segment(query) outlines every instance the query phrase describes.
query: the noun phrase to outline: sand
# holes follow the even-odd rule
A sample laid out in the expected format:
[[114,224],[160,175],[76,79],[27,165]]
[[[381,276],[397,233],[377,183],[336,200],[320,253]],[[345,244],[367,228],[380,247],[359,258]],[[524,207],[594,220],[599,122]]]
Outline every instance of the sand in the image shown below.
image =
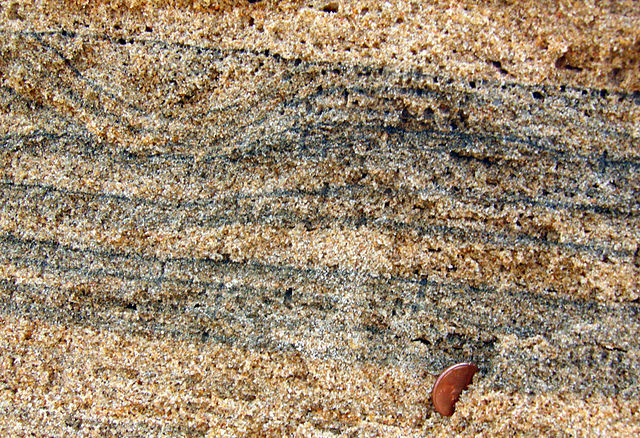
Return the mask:
[[[4,436],[632,436],[640,434],[640,285],[640,8],[636,2],[346,2],[204,1],[0,2],[0,192],[0,433]],[[480,369],[450,418],[436,414],[430,400],[431,387],[442,369],[461,361],[473,361]]]

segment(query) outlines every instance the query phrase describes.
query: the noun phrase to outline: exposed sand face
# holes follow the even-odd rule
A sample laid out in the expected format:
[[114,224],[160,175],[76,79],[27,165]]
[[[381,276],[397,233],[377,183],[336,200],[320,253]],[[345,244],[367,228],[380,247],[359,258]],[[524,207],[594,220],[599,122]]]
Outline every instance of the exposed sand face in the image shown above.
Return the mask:
[[72,31],[103,32],[114,37],[139,37],[211,45],[217,48],[263,50],[268,49],[285,57],[316,61],[377,64],[407,71],[418,67],[422,72],[467,79],[487,78],[536,84],[570,84],[628,91],[640,91],[639,9],[634,1],[598,2],[541,1],[531,2],[493,1],[485,2],[435,1],[431,2],[387,1],[320,2],[316,1],[263,1],[252,4],[245,1],[84,1],[2,2],[8,28],[46,30],[63,28]]
[[[484,5],[396,2],[192,2],[89,2],[2,2],[0,119],[1,135],[0,278],[2,366],[0,430],[5,434],[196,435],[401,436],[495,434],[628,436],[638,434],[640,229],[638,221],[640,109],[638,73],[640,8],[631,1],[611,7],[490,3]],[[449,419],[434,413],[429,392],[439,371],[459,361],[473,361],[481,368]]]

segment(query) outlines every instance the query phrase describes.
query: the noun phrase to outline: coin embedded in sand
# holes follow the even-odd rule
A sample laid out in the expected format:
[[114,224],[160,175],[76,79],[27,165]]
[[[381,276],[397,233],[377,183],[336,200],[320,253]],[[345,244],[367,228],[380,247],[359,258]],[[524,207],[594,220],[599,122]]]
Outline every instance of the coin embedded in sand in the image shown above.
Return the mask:
[[432,401],[436,411],[445,416],[451,416],[454,412],[456,403],[460,394],[472,381],[473,376],[478,370],[476,365],[469,363],[459,363],[448,368],[440,374],[435,383],[432,392]]

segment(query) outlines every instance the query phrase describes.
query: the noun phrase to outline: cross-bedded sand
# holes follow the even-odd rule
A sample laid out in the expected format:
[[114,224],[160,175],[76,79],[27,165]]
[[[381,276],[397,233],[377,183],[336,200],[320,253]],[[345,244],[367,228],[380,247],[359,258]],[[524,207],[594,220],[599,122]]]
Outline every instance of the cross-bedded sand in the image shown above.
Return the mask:
[[[1,2],[0,16],[0,430],[4,436],[85,436],[430,436],[434,435],[631,436],[640,433],[640,301],[640,176],[640,8],[632,1],[592,6],[565,2],[331,2]],[[438,372],[459,361],[473,361],[481,368],[449,419],[434,413],[429,394]]]

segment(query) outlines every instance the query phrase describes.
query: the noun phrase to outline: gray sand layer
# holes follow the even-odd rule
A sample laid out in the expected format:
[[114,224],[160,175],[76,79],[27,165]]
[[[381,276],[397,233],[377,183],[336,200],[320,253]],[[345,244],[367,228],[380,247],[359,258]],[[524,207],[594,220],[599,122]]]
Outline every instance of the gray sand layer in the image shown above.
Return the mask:
[[[640,8],[633,2],[594,7],[553,2],[544,5],[393,2],[137,2],[0,2],[0,432],[10,436],[470,436],[630,436],[640,434],[640,286],[640,127],[639,62]],[[475,362],[481,368],[449,419],[438,415],[431,405],[430,390],[440,370],[460,361]]]

